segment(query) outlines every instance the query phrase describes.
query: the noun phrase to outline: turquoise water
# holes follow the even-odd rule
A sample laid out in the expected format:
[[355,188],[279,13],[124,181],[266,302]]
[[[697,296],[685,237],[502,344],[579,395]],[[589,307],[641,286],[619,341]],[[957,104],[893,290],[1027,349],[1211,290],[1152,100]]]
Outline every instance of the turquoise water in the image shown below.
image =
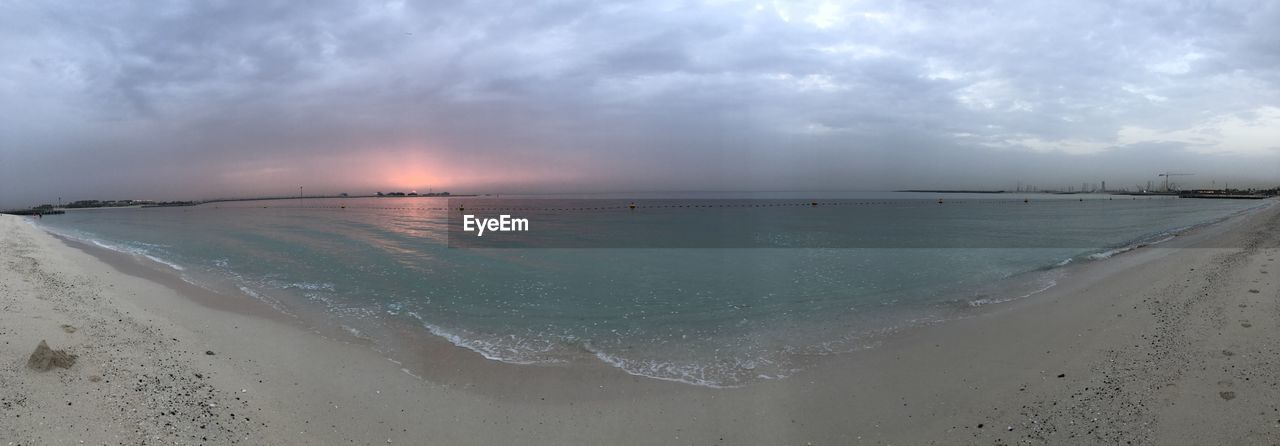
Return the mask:
[[[981,305],[1028,296],[1056,284],[1066,263],[1098,261],[1137,244],[1158,243],[1175,232],[1269,203],[1256,201],[1033,195],[1029,204],[1019,196],[946,196],[946,204],[936,204],[937,195],[878,193],[823,197],[822,207],[796,206],[793,202],[809,203],[808,197],[647,197],[639,210],[561,211],[587,202],[560,198],[466,198],[469,208],[537,206],[548,210],[533,212],[529,243],[501,249],[449,248],[449,202],[435,198],[354,198],[222,203],[176,208],[80,210],[39,220],[41,226],[60,235],[131,254],[211,288],[232,289],[286,311],[303,307],[320,310],[353,333],[381,345],[390,325],[408,323],[490,359],[514,363],[567,363],[601,361],[636,375],[710,386],[730,386],[789,376],[805,365],[800,358],[851,351],[873,345],[878,335],[908,326],[945,320]],[[622,206],[636,199],[593,196],[588,207]],[[792,203],[786,206],[755,206],[751,204]],[[669,242],[676,227],[680,242]]]

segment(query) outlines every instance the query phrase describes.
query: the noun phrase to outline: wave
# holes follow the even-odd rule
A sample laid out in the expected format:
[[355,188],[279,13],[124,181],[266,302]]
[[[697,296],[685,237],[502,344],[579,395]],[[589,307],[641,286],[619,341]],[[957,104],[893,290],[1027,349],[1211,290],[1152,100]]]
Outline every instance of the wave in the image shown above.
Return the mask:
[[783,369],[776,366],[776,362],[763,357],[710,359],[705,362],[631,358],[609,353],[588,342],[582,342],[570,336],[554,336],[562,339],[546,340],[535,340],[535,335],[528,338],[511,335],[490,337],[476,336],[469,333],[462,335],[426,321],[416,312],[410,311],[405,313],[415,319],[432,334],[445,340],[456,346],[475,352],[486,359],[515,365],[554,364],[570,362],[577,348],[580,358],[582,351],[605,364],[631,375],[654,379],[712,388],[734,388],[743,386],[753,380],[769,380],[786,378],[797,369]]
[[509,335],[489,340],[481,339],[477,336],[463,336],[445,329],[438,325],[428,322],[415,312],[409,310],[406,314],[415,319],[432,334],[446,340],[456,346],[468,349],[487,359],[513,364],[523,365],[561,363],[566,361],[553,356],[559,349],[556,342],[550,341],[533,342],[514,335]]
[[747,360],[731,359],[728,364],[717,367],[707,364],[692,362],[683,363],[669,360],[635,359],[609,354],[586,343],[584,347],[602,362],[631,375],[660,380],[677,382],[711,388],[735,388],[745,386],[750,379],[785,379],[789,374],[776,373],[772,374],[752,373],[764,359]]
[[[1273,206],[1274,202],[1266,202],[1219,217],[1187,225],[1172,228],[1140,236],[1111,248],[1077,257],[1069,257],[1039,271],[1050,271],[1057,270],[1072,264],[1078,259],[1089,261],[1099,261],[1109,259],[1115,256],[1145,247],[1157,245],[1173,240],[1189,231],[1213,225],[1227,220],[1231,218]],[[1057,285],[1057,281],[1050,279],[1040,288],[1022,295],[1003,298],[984,298],[971,300],[967,303],[973,307],[1007,302],[1032,296],[1043,292]]]
[[[254,290],[253,288],[237,283],[237,288],[247,296],[264,303],[276,310],[288,316],[297,316],[290,311],[279,301],[273,298],[260,293]],[[234,280],[239,281],[243,281],[243,278],[233,273]]]
[[1050,279],[1041,286],[1041,287],[1021,295],[1015,295],[1003,298],[983,298],[972,300],[968,302],[969,306],[976,307],[987,305],[1003,303],[1030,297],[1044,292],[1058,285],[1057,280]]
[[[1090,260],[1101,260],[1110,258],[1116,255],[1131,251],[1140,248],[1154,245],[1166,242],[1175,238],[1178,233],[1172,233],[1167,236],[1159,239],[1147,241],[1148,240],[1138,241],[1118,248],[1110,249],[1086,256]],[[1178,230],[1178,232],[1182,232],[1186,230]]]
[[91,239],[90,242],[100,247],[115,251],[144,257],[155,262],[162,264],[178,271],[184,271],[187,269],[181,265],[154,255],[143,248],[133,247],[113,244],[96,239]]
[[282,289],[296,289],[310,291],[322,291],[335,292],[336,288],[335,284],[331,283],[295,282],[273,282],[272,285]]
[[56,230],[46,226],[37,226],[41,229],[55,235],[80,242],[97,246],[101,248],[121,253],[142,257],[170,268],[177,271],[186,271],[186,267],[173,261],[158,256],[147,248],[160,249],[165,246],[139,242],[124,243],[105,241],[92,234],[77,232],[72,232]]
[[1231,218],[1253,212],[1272,206],[1276,204],[1269,201],[1222,216],[1191,224],[1168,229],[1143,236],[1109,249],[1086,256],[1087,260],[1102,260],[1143,247],[1155,245],[1167,242],[1189,231],[1213,225],[1227,220]]

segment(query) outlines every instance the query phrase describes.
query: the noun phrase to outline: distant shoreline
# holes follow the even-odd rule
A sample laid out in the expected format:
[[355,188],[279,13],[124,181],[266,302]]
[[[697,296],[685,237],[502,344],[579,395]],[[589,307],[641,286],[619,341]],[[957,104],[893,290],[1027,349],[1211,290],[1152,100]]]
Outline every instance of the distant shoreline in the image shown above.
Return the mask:
[[327,195],[283,197],[268,197],[236,198],[216,199],[185,203],[183,204],[164,204],[142,205],[143,208],[162,207],[195,206],[212,203],[256,201],[286,200],[309,199],[338,199],[361,198],[444,198],[467,197],[476,197],[481,195],[475,194],[420,194],[416,195]]
[[917,190],[913,189],[911,190],[898,190],[893,192],[932,193],[959,193],[982,194],[1001,194],[1006,193],[1006,191],[1000,190]]
[[110,204],[115,202],[108,201],[102,202],[108,205],[100,206],[91,205],[87,206],[66,205],[46,208],[36,207],[28,209],[0,209],[0,214],[21,215],[28,215],[43,214],[47,215],[60,214],[67,210],[115,209],[124,208],[144,208],[197,206],[211,203],[257,201],[309,199],[383,198],[436,198],[477,197],[483,195],[477,194],[451,194],[446,192],[440,193],[390,195],[328,195],[257,197],[243,198],[227,198],[193,201],[180,201],[158,202],[127,200],[128,204]]

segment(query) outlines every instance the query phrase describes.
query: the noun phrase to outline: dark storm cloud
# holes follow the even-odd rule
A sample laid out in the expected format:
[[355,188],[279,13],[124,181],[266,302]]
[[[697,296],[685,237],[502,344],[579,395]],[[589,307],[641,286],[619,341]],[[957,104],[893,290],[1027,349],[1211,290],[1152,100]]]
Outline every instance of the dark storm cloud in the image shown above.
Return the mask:
[[280,193],[305,182],[318,191],[379,190],[395,175],[459,190],[500,191],[715,189],[851,189],[915,187],[1010,187],[1018,180],[1050,188],[1109,179],[1109,184],[1138,185],[1164,169],[1195,170],[1199,177],[1265,184],[1278,181],[1280,126],[1280,7],[1270,2],[1027,2],[975,1],[755,2],[145,2],[41,3],[0,0],[0,205],[23,205],[60,196],[189,198]]

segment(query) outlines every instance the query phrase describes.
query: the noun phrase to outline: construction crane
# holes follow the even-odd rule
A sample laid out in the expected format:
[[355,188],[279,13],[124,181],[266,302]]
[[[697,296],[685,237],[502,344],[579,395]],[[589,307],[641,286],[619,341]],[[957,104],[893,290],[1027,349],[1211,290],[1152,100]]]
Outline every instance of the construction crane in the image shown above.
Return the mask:
[[1170,192],[1169,177],[1174,176],[1186,176],[1195,175],[1192,173],[1182,173],[1165,172],[1157,175],[1164,178],[1164,192]]

